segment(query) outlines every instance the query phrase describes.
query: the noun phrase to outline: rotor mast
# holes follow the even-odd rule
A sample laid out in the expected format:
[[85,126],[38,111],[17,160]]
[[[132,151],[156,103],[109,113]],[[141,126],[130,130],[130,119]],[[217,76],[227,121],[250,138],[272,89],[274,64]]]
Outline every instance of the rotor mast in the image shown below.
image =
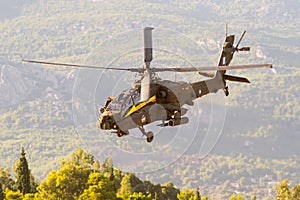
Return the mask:
[[150,64],[153,58],[152,41],[152,32],[153,28],[151,27],[147,27],[143,29],[144,47],[144,70],[143,77],[141,81],[141,97],[140,101],[146,101],[149,99],[150,95],[150,89],[151,77]]

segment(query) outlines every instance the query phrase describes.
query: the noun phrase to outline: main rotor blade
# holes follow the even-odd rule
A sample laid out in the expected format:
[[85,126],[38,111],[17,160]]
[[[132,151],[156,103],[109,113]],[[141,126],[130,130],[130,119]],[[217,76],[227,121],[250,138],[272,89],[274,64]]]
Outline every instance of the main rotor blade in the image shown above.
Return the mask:
[[[273,68],[272,64],[256,64],[252,65],[246,65],[226,66],[209,66],[193,68],[194,67],[184,68],[151,68],[150,71],[153,72],[163,72],[167,71],[174,72],[185,72],[208,71],[229,70],[245,69],[256,68]],[[90,68],[106,70],[107,69],[134,72],[142,73],[146,70],[142,68],[123,68],[105,67],[86,65],[73,64],[65,63],[53,62],[39,61],[22,59],[23,62],[38,64],[52,65],[61,66],[73,67],[82,68]]]
[[166,71],[179,72],[184,72],[207,71],[212,71],[231,70],[245,69],[256,68],[272,68],[274,67],[270,64],[254,64],[252,65],[245,65],[227,66],[210,66],[198,67],[192,68],[194,67],[184,68],[151,68],[151,71],[154,72],[162,72]]
[[139,68],[123,68],[105,67],[97,66],[87,65],[71,64],[67,63],[51,62],[42,61],[30,60],[22,59],[22,62],[25,62],[37,64],[51,65],[62,66],[72,67],[83,68],[88,68],[101,69],[106,70],[104,69],[117,70],[125,71],[136,72],[140,72],[140,73],[144,71],[143,69]]
[[143,34],[144,40],[144,56],[145,68],[151,67],[149,65],[153,58],[152,51],[152,32],[153,28],[149,27],[145,27],[147,28],[144,28]]

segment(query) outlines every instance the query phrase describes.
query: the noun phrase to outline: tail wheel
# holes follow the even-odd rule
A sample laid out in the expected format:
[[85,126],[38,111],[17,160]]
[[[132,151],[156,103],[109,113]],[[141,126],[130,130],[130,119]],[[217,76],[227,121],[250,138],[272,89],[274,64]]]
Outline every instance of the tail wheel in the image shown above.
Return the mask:
[[123,135],[123,133],[121,132],[117,132],[117,136],[120,137],[124,136]]
[[154,137],[154,136],[153,132],[149,131],[151,132],[146,133],[146,139],[148,143],[151,143],[153,141]]
[[125,136],[129,134],[129,133],[130,132],[126,131],[119,130],[116,132],[118,137],[120,137]]

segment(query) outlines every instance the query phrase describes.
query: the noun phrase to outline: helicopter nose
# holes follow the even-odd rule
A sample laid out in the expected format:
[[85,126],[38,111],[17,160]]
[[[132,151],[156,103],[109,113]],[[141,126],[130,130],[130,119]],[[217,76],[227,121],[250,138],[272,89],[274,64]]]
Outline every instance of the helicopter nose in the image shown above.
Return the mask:
[[113,125],[113,121],[111,116],[103,115],[101,115],[98,120],[98,127],[104,130],[108,130],[112,129]]

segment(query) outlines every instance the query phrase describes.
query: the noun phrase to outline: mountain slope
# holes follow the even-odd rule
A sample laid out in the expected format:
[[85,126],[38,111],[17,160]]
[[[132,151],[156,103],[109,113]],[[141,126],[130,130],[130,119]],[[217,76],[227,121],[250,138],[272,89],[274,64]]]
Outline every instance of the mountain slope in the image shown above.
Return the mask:
[[[158,182],[172,181],[179,187],[208,186],[206,192],[211,194],[217,187],[227,188],[231,192],[236,190],[227,184],[238,181],[243,177],[247,179],[244,190],[248,194],[260,187],[262,197],[267,195],[268,185],[264,178],[266,174],[273,174],[272,182],[287,178],[293,182],[299,181],[299,153],[298,148],[300,120],[299,93],[300,58],[299,1],[240,1],[228,7],[226,2],[216,0],[205,2],[191,1],[187,3],[179,1],[128,1],[124,2],[108,1],[50,1],[39,1],[11,2],[8,7],[16,9],[13,15],[1,16],[0,26],[1,38],[0,57],[1,65],[0,90],[1,154],[0,159],[1,167],[10,167],[16,159],[21,146],[25,146],[33,173],[41,179],[52,169],[58,167],[60,159],[79,146],[93,153],[101,161],[107,156],[112,157],[116,165],[133,172],[152,172],[138,174],[142,177]],[[153,144],[147,146],[137,131],[133,131],[132,136],[120,139],[96,128],[98,109],[105,103],[107,96],[116,95],[131,84],[135,77],[131,74],[117,73],[108,71],[86,70],[25,64],[20,62],[21,58],[100,65],[127,66],[142,67],[142,50],[141,29],[146,26],[155,26],[153,34],[154,42],[154,66],[185,66],[189,62],[196,66],[213,65],[217,63],[224,36],[226,22],[229,22],[229,33],[237,33],[237,39],[244,29],[248,31],[241,45],[251,46],[251,53],[238,52],[235,56],[233,64],[248,63],[272,63],[277,69],[277,75],[267,70],[255,70],[230,72],[234,74],[249,77],[252,83],[248,85],[229,83],[230,95],[227,99],[221,92],[199,100],[195,107],[189,107],[190,124],[179,128],[166,128],[162,130],[152,127],[158,134]],[[188,81],[202,79],[196,74],[190,75],[178,75],[176,79]],[[159,74],[165,78],[174,79],[174,74]],[[154,155],[141,157],[150,152],[156,152],[159,156]],[[218,102],[210,104],[210,98]],[[250,166],[248,172],[245,166]]]

